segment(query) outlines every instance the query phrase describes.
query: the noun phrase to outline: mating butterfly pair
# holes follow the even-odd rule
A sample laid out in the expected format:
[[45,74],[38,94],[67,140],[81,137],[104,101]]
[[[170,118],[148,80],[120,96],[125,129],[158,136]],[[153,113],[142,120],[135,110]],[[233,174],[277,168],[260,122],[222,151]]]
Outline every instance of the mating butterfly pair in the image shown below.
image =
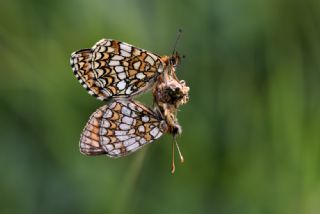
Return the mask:
[[[86,155],[96,155],[105,154],[111,157],[119,157],[127,155],[141,148],[145,145],[152,142],[164,133],[170,133],[175,137],[181,133],[181,128],[177,121],[176,114],[180,105],[187,103],[189,89],[183,80],[181,81],[176,77],[175,68],[179,61],[179,56],[176,52],[170,57],[165,56],[161,57],[145,50],[133,46],[123,42],[109,39],[103,39],[98,42],[90,49],[85,49],[72,53],[70,61],[74,74],[82,85],[87,89],[89,94],[100,100],[105,100],[109,103],[101,107],[92,114],[81,135],[80,142],[80,152]],[[151,109],[136,101],[131,98],[146,91],[153,88],[154,103],[155,107]],[[177,147],[182,161],[183,159],[177,145]],[[173,166],[172,172],[174,172],[174,161]]]

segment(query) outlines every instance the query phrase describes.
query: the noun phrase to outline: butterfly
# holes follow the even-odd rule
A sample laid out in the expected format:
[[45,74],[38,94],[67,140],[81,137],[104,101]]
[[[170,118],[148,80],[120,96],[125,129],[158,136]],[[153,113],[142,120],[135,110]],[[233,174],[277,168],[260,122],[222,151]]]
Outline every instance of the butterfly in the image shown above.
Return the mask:
[[167,69],[169,59],[167,56],[161,57],[150,52],[116,40],[108,39],[102,39],[95,44],[91,49],[85,49],[72,53],[70,62],[74,73],[79,82],[87,89],[89,94],[96,97],[100,100],[107,100],[111,98],[127,98],[135,96],[150,89],[157,77]]
[[[189,96],[189,88],[183,80],[179,80],[175,73],[175,69],[180,59],[179,55],[176,51],[172,56],[159,56],[153,53],[123,42],[111,39],[102,39],[95,44],[92,48],[79,50],[71,54],[70,64],[76,77],[89,94],[100,100],[107,101],[107,104],[97,109],[90,117],[82,132],[80,139],[80,152],[86,155],[100,155],[104,154],[110,157],[120,157],[128,155],[159,138],[165,133],[169,133],[173,135],[174,139],[181,134],[181,127],[178,122],[176,116],[179,106],[188,102]],[[152,89],[154,100],[154,108],[152,109],[131,98]],[[176,144],[180,155],[181,161],[184,161],[177,143]],[[172,172],[174,172],[174,160],[172,166]]]

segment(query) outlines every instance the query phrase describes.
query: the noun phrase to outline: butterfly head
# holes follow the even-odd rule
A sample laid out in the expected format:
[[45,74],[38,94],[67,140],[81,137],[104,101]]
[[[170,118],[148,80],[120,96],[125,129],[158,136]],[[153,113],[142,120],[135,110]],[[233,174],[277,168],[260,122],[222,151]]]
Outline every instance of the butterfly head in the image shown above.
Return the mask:
[[180,60],[180,56],[178,52],[176,52],[171,56],[169,58],[169,63],[170,67],[176,68],[177,66],[178,64],[179,66]]

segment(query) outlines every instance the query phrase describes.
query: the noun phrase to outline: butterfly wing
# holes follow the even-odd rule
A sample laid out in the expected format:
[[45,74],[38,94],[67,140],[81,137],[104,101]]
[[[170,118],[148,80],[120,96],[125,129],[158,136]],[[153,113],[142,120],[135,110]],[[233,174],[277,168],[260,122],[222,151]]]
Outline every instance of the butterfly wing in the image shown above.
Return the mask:
[[115,98],[122,97],[132,97],[149,89],[152,85],[158,75],[161,74],[167,65],[160,57],[147,51],[119,41],[108,39],[103,39],[98,42],[90,49],[85,49],[72,53],[70,61],[73,71],[79,82],[89,91],[87,92],[101,100],[106,100],[111,97]]
[[80,152],[86,155],[91,155],[89,156],[97,155],[106,154],[106,152],[102,147],[100,143],[100,134],[99,136],[100,130],[101,122],[105,109],[106,106],[103,106],[95,111],[90,117],[89,120],[84,128],[80,138]]
[[119,157],[127,155],[141,148],[145,145],[152,142],[166,132],[166,124],[155,112],[136,101],[128,100],[116,100],[109,105],[105,105],[96,110],[91,116],[84,129],[80,139],[80,151],[87,155],[92,155],[105,154],[112,157]]

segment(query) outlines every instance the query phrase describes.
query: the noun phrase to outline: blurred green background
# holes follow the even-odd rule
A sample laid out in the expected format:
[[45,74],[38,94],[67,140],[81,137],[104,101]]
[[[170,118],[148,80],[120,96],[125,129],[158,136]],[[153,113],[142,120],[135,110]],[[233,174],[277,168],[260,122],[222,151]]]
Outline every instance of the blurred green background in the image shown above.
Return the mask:
[[[320,213],[320,0],[229,0],[223,1],[201,0],[193,1],[187,0],[83,1],[66,1],[14,0],[0,2],[0,64],[1,68],[0,101],[0,213],[208,213],[245,213]],[[78,152],[79,136],[91,113],[104,104],[88,95],[75,78],[69,64],[70,52],[83,48],[88,48],[102,38],[114,38],[162,55],[171,54],[178,27],[184,30],[177,50],[186,56],[178,70],[178,76],[186,81],[191,89],[189,103],[181,108],[179,119],[184,131],[179,141],[186,160],[184,164],[176,163],[176,175],[170,175],[171,151],[171,136],[166,136],[136,153],[122,159],[110,159],[106,157],[85,157]],[[147,95],[139,98],[145,102],[152,97]]]

